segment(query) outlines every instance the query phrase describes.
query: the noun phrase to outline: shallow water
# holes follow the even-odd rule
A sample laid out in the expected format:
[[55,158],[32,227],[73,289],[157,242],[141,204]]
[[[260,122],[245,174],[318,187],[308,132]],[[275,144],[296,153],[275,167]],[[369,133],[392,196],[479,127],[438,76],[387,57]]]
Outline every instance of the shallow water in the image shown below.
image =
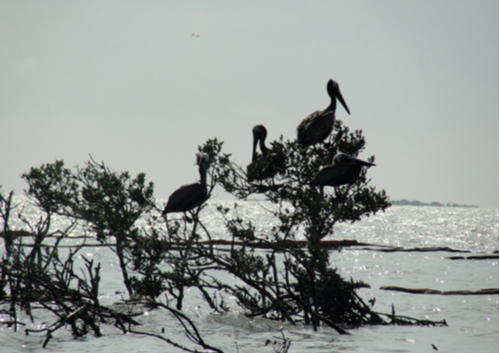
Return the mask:
[[[328,327],[314,333],[310,327],[294,326],[264,319],[250,319],[245,317],[232,298],[227,299],[233,310],[228,314],[220,315],[210,312],[196,291],[190,291],[186,299],[184,311],[192,318],[207,342],[228,352],[273,352],[273,347],[265,344],[267,340],[281,341],[281,330],[292,343],[289,352],[413,352],[434,351],[431,344],[444,352],[498,352],[499,324],[498,295],[426,295],[380,290],[381,286],[425,287],[440,290],[477,290],[485,288],[499,288],[498,260],[450,260],[450,256],[490,253],[498,249],[498,209],[394,206],[384,212],[353,224],[337,225],[332,239],[354,239],[365,243],[406,247],[448,247],[473,252],[469,254],[459,254],[448,252],[381,252],[378,247],[354,247],[331,253],[331,263],[344,277],[366,282],[372,287],[357,291],[365,301],[376,298],[374,310],[390,314],[393,303],[397,313],[421,319],[446,320],[449,327],[383,326],[369,326],[351,330],[351,335],[340,335]],[[111,327],[103,326],[104,336],[99,338],[89,336],[83,340],[74,340],[68,331],[58,330],[49,344],[49,348],[56,352],[78,351],[83,352],[124,352],[179,351],[162,341],[149,337],[123,334]],[[116,291],[124,291],[117,260],[112,252],[105,248],[89,248],[82,249],[82,254],[100,263],[103,269],[101,283],[102,303],[111,305],[122,298]],[[3,352],[43,352],[42,345],[45,338],[43,334],[26,336],[22,327],[16,334],[11,327],[0,326],[0,343]],[[140,320],[144,324],[140,329],[159,334],[164,327],[167,335],[180,343],[190,345],[181,327],[169,314],[159,310],[145,311]],[[239,202],[238,212],[243,219],[252,221],[258,228],[258,232],[266,234],[274,224],[267,211],[272,205],[254,202]],[[227,237],[221,217],[215,210],[216,205],[224,202],[211,202],[202,215],[214,239]],[[34,325],[24,316],[25,326],[40,327],[51,319],[40,312]],[[65,244],[76,244],[79,240],[64,240]],[[76,228],[74,234],[82,234],[85,228]]]

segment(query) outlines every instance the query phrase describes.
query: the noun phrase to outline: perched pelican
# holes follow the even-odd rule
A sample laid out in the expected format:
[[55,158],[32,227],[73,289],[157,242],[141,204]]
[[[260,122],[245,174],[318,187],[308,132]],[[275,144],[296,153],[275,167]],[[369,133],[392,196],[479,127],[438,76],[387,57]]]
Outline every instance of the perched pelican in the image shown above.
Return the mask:
[[297,128],[298,138],[299,144],[310,146],[322,141],[329,136],[332,131],[335,120],[336,100],[339,100],[349,114],[351,114],[341,94],[338,83],[330,79],[327,84],[327,91],[331,99],[331,103],[325,110],[313,112],[301,122]]
[[182,186],[171,194],[163,211],[163,215],[175,212],[186,212],[204,203],[208,199],[207,191],[206,176],[209,163],[209,157],[207,154],[203,154],[199,164],[200,182]]
[[[253,142],[252,161],[247,167],[247,180],[250,182],[254,180],[261,180],[272,177],[276,174],[277,170],[270,161],[271,154],[271,150],[265,146],[265,140],[267,136],[267,131],[264,125],[257,125],[252,129],[253,135]],[[260,154],[256,151],[258,142],[262,153]]]
[[373,163],[367,162],[347,155],[342,153],[337,153],[333,159],[332,164],[323,167],[316,175],[310,185],[333,186],[339,186],[345,184],[353,184],[358,178],[363,166],[371,167],[376,165]]

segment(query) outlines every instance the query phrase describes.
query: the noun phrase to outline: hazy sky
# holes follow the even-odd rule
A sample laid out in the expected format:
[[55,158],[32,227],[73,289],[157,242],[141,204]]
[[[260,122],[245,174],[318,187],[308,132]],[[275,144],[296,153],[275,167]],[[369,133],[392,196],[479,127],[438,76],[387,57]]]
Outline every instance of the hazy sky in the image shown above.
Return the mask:
[[[296,126],[311,112],[325,108],[330,102],[325,88],[328,78],[337,80],[351,112],[350,117],[340,105],[336,116],[352,129],[362,129],[368,145],[360,157],[376,156],[377,166],[368,170],[374,187],[386,190],[390,198],[458,203],[498,208],[499,196],[499,1],[420,0],[400,1],[169,1],[0,1],[0,183],[5,191],[23,192],[27,184],[19,177],[31,167],[64,159],[67,168],[85,164],[90,154],[116,171],[146,172],[148,181],[154,181],[156,198],[167,198],[178,186],[199,180],[195,159],[197,146],[216,136],[239,165],[246,166],[251,158],[252,126],[263,123],[268,128],[268,140],[296,137]],[[220,191],[215,198],[228,198]]]

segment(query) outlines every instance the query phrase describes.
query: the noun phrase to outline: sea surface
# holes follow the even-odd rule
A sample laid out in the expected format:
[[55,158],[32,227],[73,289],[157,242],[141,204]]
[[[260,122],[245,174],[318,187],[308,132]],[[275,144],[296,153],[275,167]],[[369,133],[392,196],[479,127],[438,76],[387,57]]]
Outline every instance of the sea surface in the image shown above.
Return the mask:
[[[441,291],[464,290],[476,290],[499,287],[499,259],[475,260],[451,260],[451,256],[468,256],[498,253],[499,237],[499,217],[497,209],[448,207],[393,206],[385,211],[352,224],[338,224],[331,239],[350,239],[373,245],[350,247],[331,253],[330,262],[344,277],[368,283],[371,288],[360,288],[357,293],[366,301],[375,298],[374,311],[391,314],[393,305],[397,314],[421,319],[446,320],[448,327],[390,326],[367,326],[351,330],[349,335],[341,335],[326,326],[315,333],[311,327],[286,324],[265,319],[248,319],[230,296],[231,311],[224,315],[212,313],[195,290],[188,292],[183,310],[193,320],[206,342],[226,352],[278,352],[284,336],[291,342],[288,352],[435,352],[499,352],[499,295],[451,295],[415,294],[379,289],[383,286],[393,286],[435,289]],[[46,347],[55,352],[182,352],[168,344],[152,337],[123,334],[111,326],[102,325],[104,336],[97,338],[91,335],[84,339],[74,340],[68,330],[59,329]],[[31,322],[27,316],[22,316],[18,331],[0,324],[0,351],[4,353],[17,352],[47,352],[41,347],[45,339],[45,334],[25,334],[24,327],[41,328],[53,321],[41,311],[35,311],[35,322]],[[86,247],[81,250],[83,255],[102,264],[101,303],[112,306],[124,298],[124,289],[116,255],[105,247]],[[164,336],[194,349],[204,350],[191,344],[179,323],[164,311],[139,308],[143,314],[139,319],[142,324],[141,330],[159,334],[164,329]],[[256,226],[258,235],[266,236],[275,223],[271,213],[274,205],[264,202],[245,201],[237,203],[236,211],[240,217]],[[233,206],[235,201],[210,201],[201,216],[213,239],[228,239],[223,219],[216,209],[217,205]],[[38,211],[24,197],[17,197],[18,202],[26,203],[25,216],[33,222],[39,218]],[[431,248],[446,248],[470,252],[460,253],[448,251],[423,251]],[[22,222],[12,219],[10,228],[27,229]],[[381,251],[386,247],[398,247],[421,251]],[[66,239],[62,245],[77,245],[82,239]],[[65,227],[70,223],[60,218],[53,227]],[[75,228],[74,235],[83,233],[84,228]],[[0,255],[4,250],[3,240],[0,240]],[[0,322],[10,318],[0,313]],[[166,200],[159,200],[160,205]]]

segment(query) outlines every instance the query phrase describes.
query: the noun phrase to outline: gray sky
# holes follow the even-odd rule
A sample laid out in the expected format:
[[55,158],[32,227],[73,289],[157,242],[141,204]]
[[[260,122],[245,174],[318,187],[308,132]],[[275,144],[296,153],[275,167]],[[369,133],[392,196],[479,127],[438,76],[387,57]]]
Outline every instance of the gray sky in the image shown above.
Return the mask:
[[[33,167],[63,158],[67,167],[85,164],[91,154],[96,160],[105,162],[116,171],[146,172],[148,181],[154,181],[156,198],[167,198],[178,186],[198,180],[195,154],[198,145],[216,136],[239,165],[246,166],[251,158],[252,126],[263,123],[268,128],[268,140],[296,137],[295,127],[311,112],[325,108],[329,103],[325,82],[330,78],[337,80],[351,112],[350,116],[339,106],[336,116],[352,129],[362,129],[368,145],[360,157],[376,156],[377,166],[369,170],[370,184],[386,191],[392,200],[402,199],[447,202],[498,208],[499,184],[499,61],[498,1],[265,1],[242,2],[218,1],[0,1],[0,181],[4,190],[19,193],[27,186],[19,176]],[[227,198],[221,191],[216,198]]]

